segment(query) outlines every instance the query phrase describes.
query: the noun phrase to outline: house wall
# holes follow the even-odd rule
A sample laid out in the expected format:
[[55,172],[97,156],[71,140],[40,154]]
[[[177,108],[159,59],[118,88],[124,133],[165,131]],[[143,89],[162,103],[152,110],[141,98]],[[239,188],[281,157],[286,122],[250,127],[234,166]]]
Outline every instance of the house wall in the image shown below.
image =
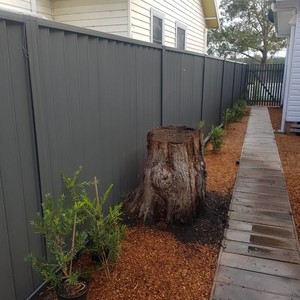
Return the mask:
[[290,74],[290,81],[289,88],[285,89],[289,92],[286,120],[288,122],[300,122],[300,14],[298,10],[294,43],[291,60],[292,59]]
[[175,47],[176,45],[176,21],[177,21],[187,26],[186,35],[187,33],[186,50],[203,53],[206,51],[206,28],[201,0],[167,0],[163,1],[157,0],[131,0],[130,6],[131,18],[131,37],[143,41],[150,42],[151,36],[151,7],[165,15],[165,28],[164,37],[166,46]]
[[30,0],[0,0],[0,4],[3,4],[9,6],[13,8],[19,9],[27,11],[31,11],[31,4]]
[[[0,0],[0,4],[2,7],[0,8],[11,8],[24,13],[28,12],[28,13],[32,12],[31,0]],[[52,20],[53,19],[52,14],[52,7],[51,0],[37,0],[36,3],[36,9],[37,9],[36,13],[42,17],[45,17]]]
[[52,0],[54,20],[63,23],[87,28],[128,37],[128,0],[71,0],[67,1],[63,0]]
[[50,0],[37,0],[37,13],[40,15],[42,15],[47,18],[53,20],[52,9],[52,1]]

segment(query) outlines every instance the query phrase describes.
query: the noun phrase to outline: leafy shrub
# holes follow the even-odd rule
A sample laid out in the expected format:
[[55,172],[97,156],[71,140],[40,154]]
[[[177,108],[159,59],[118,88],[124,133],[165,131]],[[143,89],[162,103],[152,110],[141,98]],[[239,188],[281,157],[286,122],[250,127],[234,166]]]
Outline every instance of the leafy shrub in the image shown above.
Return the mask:
[[[65,208],[65,196],[61,195],[57,201],[54,201],[51,195],[47,194],[42,205],[42,213],[37,213],[37,221],[31,221],[31,223],[35,228],[37,233],[38,233],[45,237],[47,248],[51,254],[49,262],[44,258],[38,257],[31,253],[26,258],[26,260],[30,261],[34,269],[42,275],[43,279],[55,286],[58,286],[64,278],[70,285],[76,285],[81,275],[78,271],[74,271],[73,266],[73,257],[77,252],[82,250],[85,246],[87,235],[86,231],[77,232],[77,226],[83,223],[86,219],[82,211],[82,202],[75,200],[70,206]],[[57,272],[57,268],[61,270],[61,272]]]
[[213,147],[213,151],[218,152],[216,151],[220,151],[224,140],[224,132],[222,128],[218,127],[216,127],[212,126],[212,128],[209,134],[210,139]]
[[231,109],[226,109],[223,114],[223,120],[224,126],[226,129],[227,124],[233,123],[238,121],[239,120],[244,116],[247,105],[247,102],[244,100],[239,100],[239,101],[235,103]]
[[[98,189],[98,182],[96,178],[92,181],[78,183],[78,179],[79,173],[76,173],[75,180],[69,182],[68,187],[74,198],[80,197],[87,216],[88,223],[88,227],[87,231],[89,239],[87,246],[87,250],[96,258],[100,261],[102,267],[104,268],[107,278],[110,278],[110,274],[109,267],[117,262],[120,252],[121,240],[124,239],[126,227],[120,224],[122,212],[121,213],[122,203],[109,208],[109,212],[107,216],[104,216],[103,207],[113,186],[111,184],[102,196],[99,196]],[[91,201],[87,193],[83,187],[88,185],[94,185],[96,197]]]
[[[75,254],[87,248],[90,252],[98,255],[108,277],[109,277],[109,266],[117,261],[119,256],[121,241],[125,233],[125,225],[120,225],[121,217],[121,204],[109,208],[109,214],[105,217],[103,211],[103,206],[113,185],[110,186],[102,197],[98,197],[97,178],[92,181],[79,181],[80,168],[70,177],[63,177],[67,194],[62,196],[54,202],[50,194],[46,195],[46,199],[42,205],[42,213],[37,213],[37,220],[31,222],[34,226],[37,232],[46,238],[47,247],[51,254],[51,261],[29,254],[26,259],[31,262],[34,268],[39,272],[45,280],[58,287],[62,279],[66,279],[70,284],[76,284],[82,274],[73,268],[73,258]],[[96,196],[93,200],[87,192],[87,188],[94,185],[95,187]],[[65,205],[65,200],[69,200],[67,205]],[[56,272],[59,268],[62,272]]]

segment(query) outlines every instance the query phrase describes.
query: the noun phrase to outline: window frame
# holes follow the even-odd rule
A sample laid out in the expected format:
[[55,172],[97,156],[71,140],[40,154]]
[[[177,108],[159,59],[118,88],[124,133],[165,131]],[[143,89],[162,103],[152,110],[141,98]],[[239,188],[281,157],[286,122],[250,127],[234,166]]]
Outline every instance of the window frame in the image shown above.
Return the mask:
[[[159,11],[153,8],[152,7],[150,11],[151,13],[151,21],[150,28],[151,26],[150,42],[153,43],[153,17],[154,17],[158,18],[162,20],[162,44],[160,45],[164,45],[165,43],[165,34],[164,36],[165,30],[165,15]],[[158,43],[157,45],[159,45]]]
[[[176,21],[175,24],[175,47],[180,50],[186,50],[187,40],[187,26],[184,24],[178,21]],[[185,32],[184,47],[183,49],[179,49],[178,46],[178,39],[177,35],[178,31],[178,27],[179,28]]]

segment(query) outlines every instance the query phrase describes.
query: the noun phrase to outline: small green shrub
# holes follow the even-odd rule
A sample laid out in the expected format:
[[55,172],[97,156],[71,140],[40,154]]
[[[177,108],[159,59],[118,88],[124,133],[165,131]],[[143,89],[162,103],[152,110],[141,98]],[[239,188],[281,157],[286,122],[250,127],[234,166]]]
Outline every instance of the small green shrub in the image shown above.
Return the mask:
[[235,103],[231,109],[226,109],[223,114],[223,116],[222,118],[225,129],[226,129],[227,125],[231,123],[237,122],[239,120],[244,116],[247,105],[247,102],[244,100],[239,100],[239,101]]
[[[79,201],[74,199],[73,203],[67,207],[65,207],[66,195],[61,195],[57,201],[54,201],[51,195],[47,194],[43,203],[42,204],[42,213],[38,213],[36,221],[31,221],[31,224],[35,227],[36,233],[38,233],[45,237],[47,248],[51,254],[49,262],[43,257],[38,257],[31,253],[25,259],[31,263],[34,269],[40,273],[43,279],[55,286],[59,286],[63,279],[72,285],[76,285],[79,279],[82,275],[78,270],[74,271],[73,264],[73,258],[76,253],[82,250],[85,246],[87,235],[86,231],[79,232],[77,229],[78,225],[83,224],[86,218],[84,214],[82,214],[82,203]],[[61,272],[57,272],[57,268],[61,270]]]
[[[89,181],[80,181],[79,178],[81,167],[70,177],[62,177],[65,184],[66,192],[55,202],[49,193],[45,200],[42,205],[42,213],[37,213],[37,220],[31,222],[34,226],[37,232],[46,238],[47,248],[51,254],[49,262],[44,258],[40,258],[30,253],[25,259],[30,261],[35,269],[40,272],[43,278],[55,286],[58,286],[64,278],[71,284],[75,285],[83,274],[73,268],[73,259],[76,254],[86,249],[93,254],[97,254],[105,270],[106,275],[110,278],[109,270],[109,266],[115,263],[119,256],[121,241],[125,234],[125,225],[120,225],[121,217],[121,203],[109,208],[109,212],[106,217],[103,212],[103,206],[112,188],[112,184],[107,190],[101,198],[98,194],[97,179]],[[94,185],[96,196],[93,200],[87,191],[87,188]],[[62,272],[57,272],[58,268]]]
[[[109,267],[117,262],[120,252],[121,242],[125,235],[126,226],[120,224],[122,212],[121,213],[122,203],[109,208],[109,212],[106,217],[103,211],[103,207],[113,186],[111,184],[102,196],[99,196],[98,189],[98,182],[95,176],[93,183],[92,181],[86,182],[78,182],[79,173],[77,172],[75,177],[72,179],[76,179],[68,182],[68,188],[71,192],[73,198],[80,198],[83,204],[87,218],[88,225],[87,234],[88,232],[89,241],[87,245],[87,249],[100,263],[103,268],[108,279],[110,279],[110,274]],[[94,186],[96,196],[92,201],[83,187],[87,185],[94,185]]]
[[224,140],[224,132],[222,128],[218,127],[216,127],[212,126],[212,128],[209,134],[210,139],[213,147],[213,151],[217,152],[220,151]]
[[106,277],[110,280],[110,272],[109,268],[117,262],[120,254],[121,242],[125,235],[126,225],[120,224],[122,212],[121,213],[122,203],[109,208],[109,212],[107,216],[104,216],[103,211],[103,206],[112,188],[111,184],[102,196],[99,196],[96,178],[95,179],[95,185],[96,197],[94,201],[88,205],[87,210],[90,217],[90,230],[88,230],[90,241],[88,249],[93,256],[97,257],[105,271]]

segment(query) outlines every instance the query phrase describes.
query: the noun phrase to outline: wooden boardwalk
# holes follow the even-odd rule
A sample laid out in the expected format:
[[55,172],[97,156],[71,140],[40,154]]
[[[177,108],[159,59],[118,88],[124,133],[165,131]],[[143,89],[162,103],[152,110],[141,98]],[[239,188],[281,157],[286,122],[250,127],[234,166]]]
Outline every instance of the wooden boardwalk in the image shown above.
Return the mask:
[[282,169],[272,128],[267,108],[263,107],[252,107],[246,134],[238,173],[229,214],[229,226],[225,233],[225,237],[223,242],[224,248],[220,251],[219,263],[212,292],[211,299],[250,300],[254,299],[267,300],[271,299],[275,300],[300,299],[300,263],[299,248],[287,192],[285,185]]

